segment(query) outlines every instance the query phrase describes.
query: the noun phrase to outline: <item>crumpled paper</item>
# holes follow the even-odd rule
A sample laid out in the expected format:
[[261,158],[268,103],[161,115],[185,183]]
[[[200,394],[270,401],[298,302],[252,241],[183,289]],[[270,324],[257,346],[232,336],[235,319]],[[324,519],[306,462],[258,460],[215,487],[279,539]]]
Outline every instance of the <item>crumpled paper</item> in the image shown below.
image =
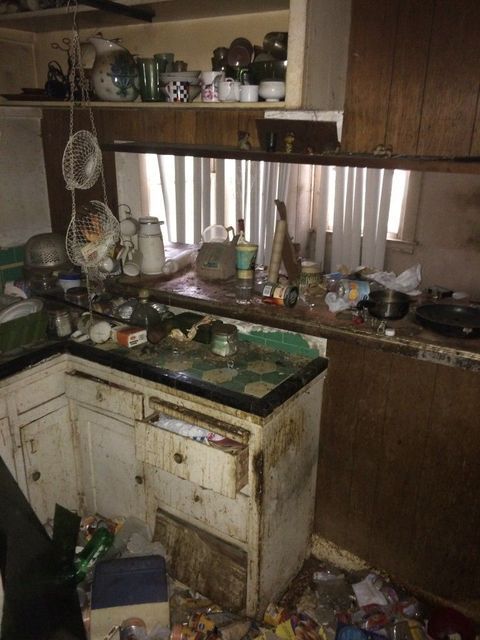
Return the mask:
[[378,587],[378,578],[375,574],[371,573],[358,583],[352,584],[352,588],[355,594],[359,608],[370,605],[387,605],[387,600],[382,592]]
[[366,276],[369,280],[373,280],[384,286],[386,288],[402,292],[411,295],[418,295],[421,291],[417,288],[421,281],[421,268],[420,264],[416,264],[404,271],[398,277],[392,272],[377,272]]

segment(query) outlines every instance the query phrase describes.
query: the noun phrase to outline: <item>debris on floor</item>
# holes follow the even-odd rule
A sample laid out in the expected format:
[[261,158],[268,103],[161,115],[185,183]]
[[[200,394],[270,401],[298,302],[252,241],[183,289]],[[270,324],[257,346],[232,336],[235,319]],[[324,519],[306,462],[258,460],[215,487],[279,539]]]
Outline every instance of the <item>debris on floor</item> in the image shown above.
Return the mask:
[[[380,640],[475,640],[478,630],[474,622],[455,609],[427,605],[387,577],[374,571],[346,572],[314,559],[307,561],[282,598],[267,605],[262,620],[251,620],[225,610],[201,594],[192,592],[187,586],[167,576],[168,558],[161,544],[152,542],[146,524],[135,518],[111,520],[93,516],[82,520],[81,533],[85,547],[76,554],[75,568],[80,566],[79,557],[84,559],[78,590],[86,632],[90,640]],[[98,553],[92,551],[92,542],[101,538],[102,543],[97,546]]]

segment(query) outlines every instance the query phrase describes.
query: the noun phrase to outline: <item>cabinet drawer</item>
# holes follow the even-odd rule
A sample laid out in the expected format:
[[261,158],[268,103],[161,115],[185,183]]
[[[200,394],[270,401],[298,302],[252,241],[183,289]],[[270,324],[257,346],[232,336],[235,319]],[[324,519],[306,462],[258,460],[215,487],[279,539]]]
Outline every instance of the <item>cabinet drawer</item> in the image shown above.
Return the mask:
[[147,492],[148,508],[152,514],[160,507],[167,508],[192,523],[202,526],[240,542],[246,542],[248,530],[248,515],[249,499],[247,495],[240,493],[233,499],[225,496],[173,475],[159,468],[149,464],[145,464],[145,484],[148,488]]
[[114,414],[120,415],[125,419],[139,419],[143,418],[143,406],[144,399],[142,393],[121,386],[93,376],[76,371],[66,373],[66,391],[67,397],[79,403],[92,406]]
[[[198,429],[197,425],[190,424],[180,419],[164,413],[159,413],[144,421],[137,421],[135,430],[136,446],[136,456],[142,461],[157,467],[178,477],[231,498],[235,498],[236,494],[248,483],[248,445],[239,443],[235,449],[224,449],[213,446],[203,440],[195,440],[188,434],[189,428]],[[208,422],[201,427],[208,431]]]
[[64,393],[64,371],[50,372],[46,374],[40,375],[27,381],[24,385],[15,389],[15,405],[19,416],[24,414],[29,411],[44,404],[48,401],[60,396]]

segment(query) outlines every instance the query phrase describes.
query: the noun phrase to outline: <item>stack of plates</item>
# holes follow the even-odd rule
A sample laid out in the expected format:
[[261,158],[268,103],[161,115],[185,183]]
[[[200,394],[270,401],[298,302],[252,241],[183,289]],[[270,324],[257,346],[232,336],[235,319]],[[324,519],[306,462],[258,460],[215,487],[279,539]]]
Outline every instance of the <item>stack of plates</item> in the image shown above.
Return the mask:
[[198,85],[200,81],[199,78],[201,71],[186,71],[182,72],[166,72],[160,74],[160,79],[163,84],[165,84],[171,81],[183,81],[188,82],[191,84]]

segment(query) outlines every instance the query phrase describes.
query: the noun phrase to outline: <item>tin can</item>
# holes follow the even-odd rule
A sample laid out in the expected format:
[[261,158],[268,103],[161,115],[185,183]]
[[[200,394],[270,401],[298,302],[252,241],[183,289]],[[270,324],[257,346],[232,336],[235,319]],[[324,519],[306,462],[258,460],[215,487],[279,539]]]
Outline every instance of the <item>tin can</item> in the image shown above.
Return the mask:
[[370,292],[370,287],[368,282],[360,280],[341,279],[338,284],[337,292],[338,296],[350,304],[350,306],[355,307],[360,301],[368,296]]
[[284,286],[274,283],[268,283],[263,287],[262,294],[262,298],[263,302],[289,307],[293,307],[296,303],[298,298],[298,287],[289,285]]
[[321,281],[321,267],[319,264],[309,261],[303,261],[299,280],[300,290],[304,290],[311,286],[318,285]]

